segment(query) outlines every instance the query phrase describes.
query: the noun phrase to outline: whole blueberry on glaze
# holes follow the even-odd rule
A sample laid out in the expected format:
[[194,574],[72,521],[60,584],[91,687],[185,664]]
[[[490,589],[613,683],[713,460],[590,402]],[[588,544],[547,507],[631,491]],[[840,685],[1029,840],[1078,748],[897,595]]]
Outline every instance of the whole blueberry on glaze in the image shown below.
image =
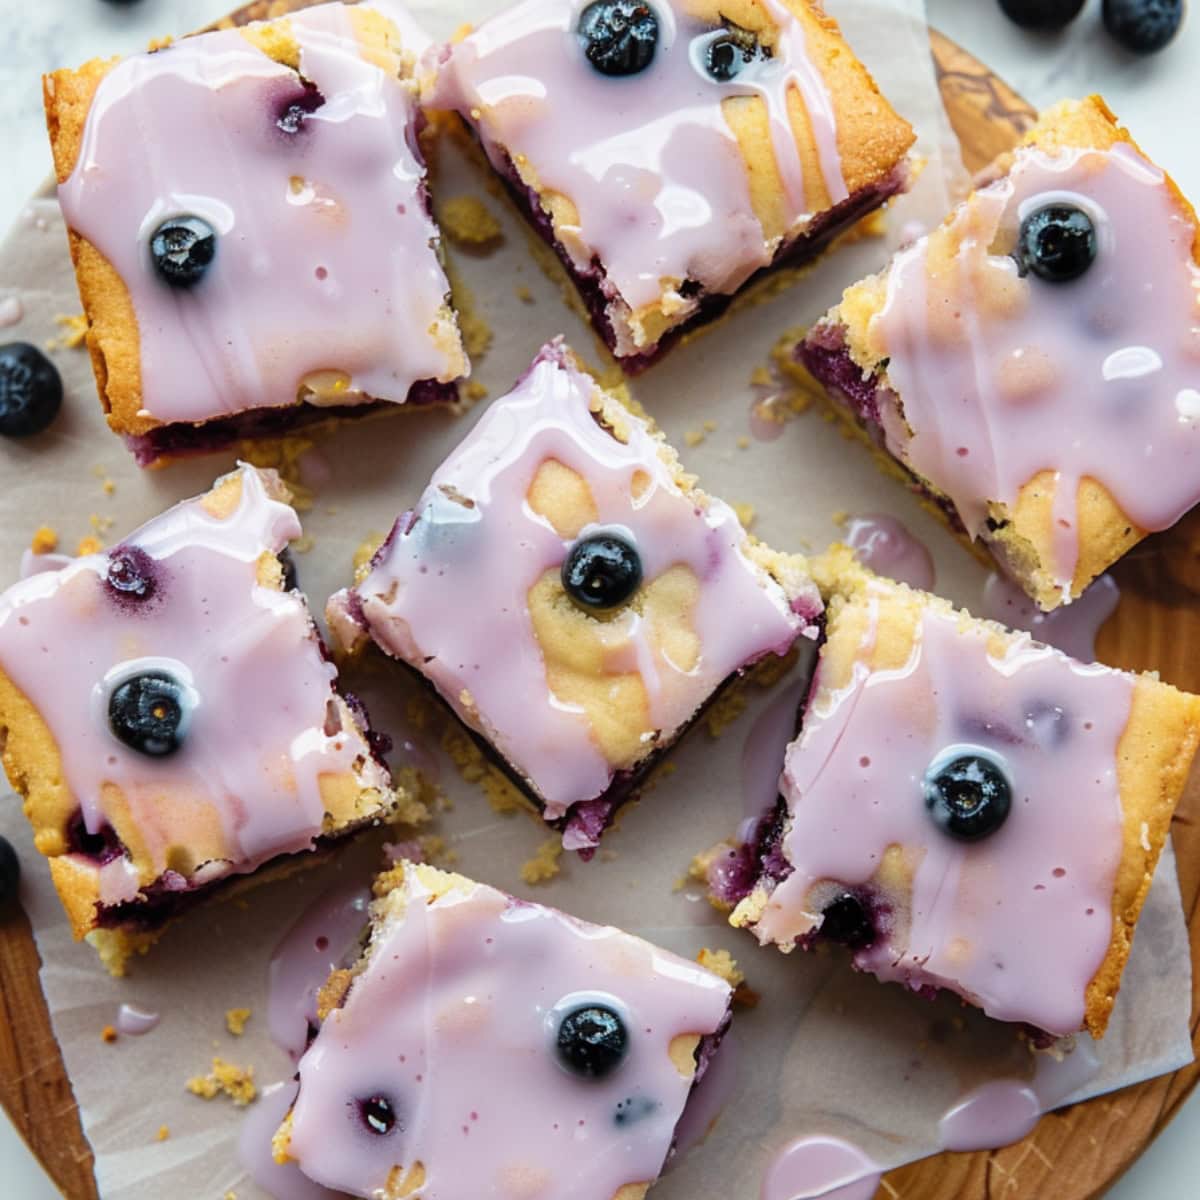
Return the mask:
[[636,549],[624,539],[611,534],[599,534],[582,539],[573,546],[562,566],[561,577],[563,586],[568,595],[580,605],[590,610],[608,610],[624,604],[635,594],[642,581],[643,575],[640,557]]
[[383,1095],[374,1095],[357,1102],[359,1115],[367,1129],[380,1137],[389,1134],[396,1125],[396,1117],[394,1105],[388,1097]]
[[140,673],[125,680],[111,692],[108,709],[110,728],[117,739],[134,750],[151,757],[163,757],[174,753],[181,747],[183,739],[184,707],[183,690],[178,681],[163,671]]
[[925,804],[935,824],[945,832],[961,840],[974,841],[996,832],[1008,817],[1012,801],[1012,786],[1000,760],[983,750],[978,748],[935,760],[923,780]]
[[578,35],[582,42],[585,55],[594,69],[608,76],[629,76],[645,70],[653,61],[659,34],[659,22],[654,9],[640,0],[596,0],[582,11],[578,26]]
[[1000,8],[1013,22],[1024,28],[1045,31],[1055,31],[1063,28],[1077,17],[1084,6],[1085,0],[1000,0]]
[[14,848],[7,839],[0,837],[0,909],[17,899],[20,874],[20,863]]
[[1022,223],[1019,234],[1016,257],[1022,276],[1031,272],[1047,282],[1064,283],[1078,278],[1088,270],[1097,256],[1097,239],[1094,224],[1086,212],[1073,205],[1057,203],[1046,205],[1030,214]]
[[861,899],[851,892],[843,892],[823,908],[821,925],[819,931],[822,936],[853,950],[869,948],[874,942],[878,933],[868,908]]
[[118,546],[110,554],[105,579],[107,587],[121,600],[146,601],[153,597],[156,587],[154,559],[138,546]]
[[628,1047],[628,1034],[621,1017],[610,1007],[598,1003],[574,1009],[563,1018],[556,1035],[556,1048],[561,1062],[574,1073],[589,1078],[603,1078],[612,1073],[623,1061]]
[[709,76],[719,82],[727,82],[733,79],[748,65],[757,59],[761,59],[766,56],[753,33],[733,26],[720,36],[708,43],[704,53],[704,67]]
[[1104,0],[1102,15],[1103,22],[1110,35],[1127,50],[1139,54],[1149,54],[1161,50],[1174,39],[1182,23],[1184,12],[1184,0]]
[[216,232],[206,221],[194,215],[185,215],[164,221],[152,234],[150,242],[151,257],[157,274],[169,286],[186,289],[199,283],[212,263],[216,252]]
[[21,437],[40,433],[48,427],[60,410],[63,392],[61,378],[56,368],[38,348],[23,341],[0,346],[0,436]]

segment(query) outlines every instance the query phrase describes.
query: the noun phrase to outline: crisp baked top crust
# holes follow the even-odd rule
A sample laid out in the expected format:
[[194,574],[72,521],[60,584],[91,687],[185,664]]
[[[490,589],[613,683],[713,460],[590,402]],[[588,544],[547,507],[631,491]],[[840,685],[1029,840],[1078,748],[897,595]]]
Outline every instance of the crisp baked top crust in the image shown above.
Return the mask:
[[[253,408],[405,400],[415,382],[454,380],[468,371],[424,195],[425,168],[418,154],[414,53],[397,26],[373,8],[327,4],[276,21],[185,38],[155,52],[54,73],[44,80],[47,119],[101,396],[115,430],[134,436],[173,422],[197,423]],[[216,235],[212,262],[189,287],[171,286],[158,275],[150,249],[154,233],[166,219],[200,217]]]
[[[355,1196],[570,1196],[574,1200],[637,1200],[664,1166],[696,1072],[698,1044],[724,1027],[732,988],[717,975],[613,928],[601,928],[430,867],[403,863],[379,879],[368,950],[351,974],[335,973],[323,1026],[299,1065],[300,1090],[292,1111],[275,1141],[277,1156],[294,1158],[307,1177]],[[557,1049],[565,1017],[597,1003],[607,1009],[624,1030],[625,1046],[616,1065],[589,1076],[572,1070]]]

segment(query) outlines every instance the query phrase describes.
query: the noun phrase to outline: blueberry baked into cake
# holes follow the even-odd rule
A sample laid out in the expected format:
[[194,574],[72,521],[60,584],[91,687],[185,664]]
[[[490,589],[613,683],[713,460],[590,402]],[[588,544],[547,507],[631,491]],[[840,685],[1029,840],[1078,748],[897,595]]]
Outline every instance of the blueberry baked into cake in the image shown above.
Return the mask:
[[906,186],[912,129],[893,111],[819,5],[803,0],[597,0],[523,0],[447,48],[428,99],[432,106],[461,114],[532,225],[560,258],[603,340],[630,374],[647,366],[684,332],[717,316],[746,281],[775,265],[801,265],[816,255],[832,238]]
[[998,160],[979,187],[936,231],[899,252],[886,272],[848,288],[840,305],[815,326],[798,349],[799,358],[892,465],[942,509],[954,526],[985,545],[1044,610],[1068,602],[1147,533],[1168,527],[1200,499],[1200,341],[1196,301],[1200,285],[1200,238],[1195,213],[1167,175],[1151,163],[1097,97],[1050,108],[1013,152]]
[[822,604],[802,558],[777,554],[746,534],[730,506],[699,491],[659,432],[580,369],[560,341],[545,347],[510,394],[492,403],[470,434],[438,469],[414,510],[401,515],[360,582],[330,599],[328,624],[344,648],[353,651],[372,638],[386,653],[407,663],[428,680],[573,849],[589,854],[621,805],[634,797],[647,772],[725,683],[768,655],[785,655],[800,636],[814,636]]
[[276,1158],[295,1161],[309,1179],[353,1196],[398,1200],[407,1196],[570,1197],[574,1200],[642,1200],[672,1154],[677,1125],[729,1022],[732,991],[725,979],[619,930],[589,924],[429,866],[403,863],[377,879],[368,944],[356,966],[333,974],[321,993],[321,1028],[298,1065],[299,1094],[274,1139]]
[[1025,1024],[1044,1035],[1104,1034],[1140,911],[1200,737],[1200,700],[1156,679],[1079,663],[1023,634],[972,618],[942,600],[841,563],[826,615],[826,634],[796,739],[787,749],[778,808],[760,823],[750,871],[722,873],[722,900],[736,905],[730,920],[785,951],[826,939],[849,947],[856,967],[919,991],[951,990],[997,1019]]
[[184,38],[154,52],[57,71],[45,78],[45,105],[63,212],[88,325],[87,339],[107,420],[144,465],[333,417],[348,417],[389,406],[456,402],[456,380],[468,372],[426,196],[414,67],[425,40],[369,5],[325,4],[278,20]]
[[280,554],[301,529],[276,474],[244,466],[219,480],[210,492],[154,518],[113,549],[29,576],[0,596],[0,728],[5,772],[25,800],[25,810],[76,935],[92,942],[116,974],[130,952],[146,948],[173,916],[215,890],[264,866],[300,865],[297,856],[389,815],[396,801],[386,768],[374,755],[365,716],[336,691],[336,676],[300,592],[286,586]]

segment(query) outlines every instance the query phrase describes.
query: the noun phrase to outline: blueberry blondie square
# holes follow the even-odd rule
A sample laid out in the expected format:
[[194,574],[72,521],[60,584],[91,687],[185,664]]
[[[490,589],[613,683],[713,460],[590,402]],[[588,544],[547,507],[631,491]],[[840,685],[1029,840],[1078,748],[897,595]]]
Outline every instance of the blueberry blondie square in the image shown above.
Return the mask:
[[348,417],[391,406],[455,402],[458,379],[468,371],[426,194],[414,71],[425,42],[416,27],[400,26],[373,5],[324,4],[277,20],[188,37],[149,53],[54,72],[45,77],[45,107],[64,216],[88,325],[87,340],[107,421],[144,465],[335,417]]
[[209,894],[264,867],[299,866],[304,854],[390,814],[397,800],[386,768],[376,756],[364,713],[336,690],[336,675],[300,592],[286,586],[280,554],[301,529],[276,474],[244,466],[219,480],[210,492],[154,518],[113,549],[29,576],[0,595],[0,738],[8,781],[24,796],[26,813],[77,937],[87,937],[117,974],[129,953],[149,946],[170,918]]
[[842,230],[906,186],[912,130],[892,109],[819,4],[803,0],[593,0],[522,0],[447,48],[429,95],[431,106],[460,113],[537,233],[549,244],[574,282],[597,331],[628,373],[643,369],[684,333],[719,315],[742,285],[773,266],[806,263]]
[[673,1153],[676,1128],[730,1021],[732,990],[724,978],[615,928],[599,927],[428,866],[403,862],[377,880],[368,945],[354,968],[333,973],[321,994],[321,1027],[299,1064],[299,1092],[273,1143],[279,1161],[295,1160],[306,1177],[350,1195],[398,1200],[406,1196],[540,1196],[579,1200],[641,1200]]
[[1069,602],[1147,533],[1168,527],[1200,499],[1200,236],[1195,213],[1169,177],[1150,161],[1097,96],[1047,110],[1016,150],[994,164],[972,195],[935,231],[899,252],[886,272],[854,285],[798,348],[799,359],[892,466],[939,507],[957,529],[986,546],[1044,610]]
[[492,403],[473,430],[437,471],[415,508],[401,515],[358,584],[330,599],[327,621],[344,648],[353,651],[369,638],[428,680],[572,849],[590,853],[620,806],[635,796],[648,771],[725,683],[768,655],[785,655],[801,635],[814,636],[822,604],[802,558],[775,553],[746,533],[730,506],[701,492],[652,425],[580,369],[567,348],[557,341],[545,347],[510,394]]
[[1042,1035],[1061,1036],[1085,1028],[1096,1038],[1105,1032],[1146,894],[1200,737],[1200,700],[1156,679],[1077,662],[1029,637],[957,611],[946,601],[872,575],[834,555],[836,581],[826,614],[826,634],[796,739],[788,746],[777,811],[761,821],[753,851],[759,878],[745,877],[741,895],[723,875],[733,923],[787,952],[825,939],[849,947],[855,967],[918,991],[951,990],[997,1019],[1025,1024]]

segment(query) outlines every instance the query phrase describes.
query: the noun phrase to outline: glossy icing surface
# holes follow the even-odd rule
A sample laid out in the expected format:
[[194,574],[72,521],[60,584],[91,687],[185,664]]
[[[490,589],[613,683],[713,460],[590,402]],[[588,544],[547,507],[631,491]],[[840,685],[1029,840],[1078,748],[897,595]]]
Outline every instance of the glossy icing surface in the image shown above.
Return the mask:
[[[1055,473],[1052,574],[1058,586],[1068,590],[1078,558],[1077,490],[1082,479],[1100,482],[1127,517],[1145,531],[1170,526],[1200,498],[1200,272],[1191,254],[1196,230],[1158,170],[1124,142],[1107,150],[1067,150],[1051,156],[1036,147],[1019,150],[1010,174],[975,193],[944,228],[899,254],[890,271],[886,308],[872,322],[888,360],[887,372],[904,410],[884,409],[883,419],[890,450],[949,497],[973,537],[985,529],[989,500],[1013,507],[1023,486],[1043,470]],[[1047,283],[1032,273],[1022,279],[1010,253],[1024,217],[1050,202],[1076,205],[1091,216],[1098,238],[1098,255],[1088,271],[1071,283]]]
[[865,514],[851,517],[847,523],[842,539],[855,553],[857,559],[876,573],[923,590],[932,589],[935,581],[935,570],[931,554],[925,544],[912,534],[901,521],[886,514]]
[[[354,595],[333,598],[330,619],[349,605],[383,649],[421,670],[468,725],[483,733],[534,789],[549,820],[562,816],[573,804],[602,795],[615,776],[670,740],[727,677],[768,653],[784,654],[821,608],[814,592],[790,601],[783,587],[747,558],[747,538],[733,510],[716,498],[701,503],[682,489],[647,425],[622,409],[622,441],[597,419],[602,393],[557,344],[546,348],[510,394],[493,403],[465,440],[438,469],[414,512],[402,518]],[[558,573],[574,542],[599,530],[618,531],[637,548],[645,578],[629,602],[599,618],[576,614]],[[548,462],[573,473],[590,499],[590,521],[569,537],[530,502],[535,482]],[[602,742],[614,704],[626,717],[632,704],[646,715],[631,759],[612,763]],[[567,652],[554,640],[556,610],[564,608],[576,624]]]
[[[367,969],[357,976],[342,1007],[333,1011],[299,1065],[300,1084],[289,1150],[308,1177],[358,1196],[375,1196],[390,1178],[402,1180],[419,1165],[425,1181],[415,1193],[425,1200],[560,1198],[612,1200],[624,1185],[654,1181],[661,1170],[693,1081],[672,1058],[672,1041],[714,1033],[725,1021],[731,991],[723,979],[625,933],[582,923],[553,910],[515,900],[481,884],[460,885],[438,897],[410,866],[403,885],[407,911],[376,926]],[[607,1003],[621,1014],[629,1035],[626,1055],[611,1075],[590,1079],[567,1072],[554,1050],[558,1013],[588,1001]],[[398,1118],[390,1133],[373,1133],[357,1114],[360,1100],[386,1096]]]
[[882,1168],[857,1147],[842,1139],[831,1135],[818,1134],[800,1138],[780,1150],[766,1169],[758,1200],[871,1200],[876,1194],[882,1175]]
[[[659,302],[661,294],[692,278],[715,292],[732,292],[774,253],[751,202],[747,166],[722,106],[734,98],[759,97],[765,106],[771,152],[783,189],[788,233],[799,233],[820,207],[846,199],[833,106],[823,78],[807,52],[804,28],[780,0],[758,0],[777,41],[770,57],[758,57],[731,80],[718,83],[701,66],[707,47],[726,30],[690,12],[687,3],[655,0],[660,35],[651,64],[636,75],[610,77],[591,68],[575,30],[583,5],[575,0],[525,0],[488,21],[452,49],[436,85],[434,104],[458,110],[478,127],[486,149],[502,171],[506,155],[541,193],[566,197],[575,210],[575,219],[556,221],[558,235],[581,271],[598,261],[615,291],[634,310]],[[788,108],[789,92],[800,97],[820,168],[820,204],[812,194]]]
[[[59,570],[37,573],[11,587],[0,599],[0,669],[35,707],[54,739],[66,782],[91,836],[116,829],[124,850],[99,861],[99,900],[108,905],[136,900],[140,888],[156,881],[177,890],[252,869],[276,855],[309,849],[320,832],[327,807],[324,789],[331,784],[387,787],[387,773],[373,762],[361,731],[347,723],[332,690],[337,671],[324,657],[302,596],[259,583],[259,559],[274,555],[301,532],[295,512],[268,492],[263,474],[244,466],[235,474],[236,505],[226,516],[215,515],[204,497],[183,502],[137,530],[112,553],[135,546],[146,558],[154,589],[145,600],[118,595],[105,583],[112,558],[104,553],[76,559]],[[182,746],[168,757],[149,757],[120,742],[108,726],[108,696],[120,682],[146,668],[168,670],[189,688]]]
[[[870,670],[864,660],[880,635],[880,595],[870,584],[869,615],[851,678],[841,690],[822,689],[809,709],[801,735],[788,750],[783,782],[791,822],[782,849],[794,872],[776,887],[756,928],[759,938],[787,945],[819,928],[822,908],[842,886],[866,887],[876,899],[876,939],[855,953],[855,964],[885,980],[952,989],[1000,1020],[1023,1022],[1060,1035],[1082,1027],[1086,988],[1105,956],[1112,933],[1112,894],[1123,843],[1116,752],[1132,706],[1132,679],[1108,668],[1080,665],[1022,635],[1004,643],[986,625],[960,623],[954,614],[923,607],[907,663],[895,670]],[[976,842],[962,842],[940,831],[926,810],[921,783],[930,764],[950,746],[981,747],[1003,763],[1012,785],[1012,810],[1001,828]]]
[[[451,380],[461,373],[457,334],[442,312],[448,285],[432,245],[437,232],[424,207],[424,167],[416,152],[414,88],[364,56],[348,9],[334,3],[294,14],[285,23],[299,46],[299,70],[324,100],[289,134],[277,124],[291,103],[311,101],[295,71],[269,57],[238,30],[219,31],[178,41],[166,50],[123,59],[101,80],[90,109],[75,170],[58,191],[65,219],[114,266],[128,290],[137,322],[143,414],[164,422],[197,422],[254,407],[292,406],[300,396],[313,403],[351,404],[373,398],[403,403],[413,383],[427,379]],[[166,286],[157,277],[147,245],[161,221],[182,214],[199,215],[217,231],[216,257],[199,283],[187,290]]]

